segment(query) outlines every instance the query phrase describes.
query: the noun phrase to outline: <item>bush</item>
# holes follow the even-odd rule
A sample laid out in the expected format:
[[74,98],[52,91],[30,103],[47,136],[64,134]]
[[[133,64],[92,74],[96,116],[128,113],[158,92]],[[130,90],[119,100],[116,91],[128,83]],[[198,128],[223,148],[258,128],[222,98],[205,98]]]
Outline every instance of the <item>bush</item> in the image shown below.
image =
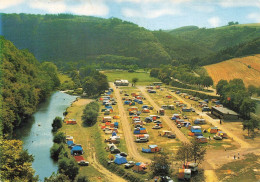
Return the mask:
[[52,131],[55,132],[60,128],[62,127],[62,118],[61,117],[57,117],[53,120],[52,127],[53,127]]
[[70,180],[67,176],[63,174],[58,174],[57,172],[57,174],[53,172],[51,176],[47,178],[47,177],[44,178],[44,182],[70,182]]
[[57,161],[62,150],[63,148],[64,150],[64,146],[65,145],[61,144],[54,143],[50,150],[51,156],[51,158]]
[[78,165],[74,159],[63,157],[65,158],[61,158],[58,162],[58,169],[59,173],[61,173],[69,177],[71,179],[69,180],[74,180],[77,175],[78,175],[79,169]]
[[55,134],[53,140],[54,143],[58,143],[58,144],[62,143],[66,143],[66,137],[64,133],[63,132],[59,132]]
[[88,178],[85,176],[78,176],[76,180],[76,182],[89,182]]
[[83,121],[86,126],[92,126],[97,122],[98,112],[94,110],[90,109],[92,110],[89,110],[85,111],[85,112],[82,117]]

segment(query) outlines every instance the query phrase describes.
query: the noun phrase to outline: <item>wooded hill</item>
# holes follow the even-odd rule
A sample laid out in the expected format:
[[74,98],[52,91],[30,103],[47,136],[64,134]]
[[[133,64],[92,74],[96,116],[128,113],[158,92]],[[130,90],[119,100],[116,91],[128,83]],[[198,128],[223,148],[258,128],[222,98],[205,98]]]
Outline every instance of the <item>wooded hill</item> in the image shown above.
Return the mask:
[[[182,63],[194,65],[205,65],[218,62],[238,56],[245,56],[259,53],[259,46],[251,49],[250,45],[259,44],[260,30],[260,24],[235,25],[209,29],[192,26],[183,27],[168,31],[151,31],[132,23],[115,18],[106,19],[94,17],[69,15],[70,14],[48,15],[8,14],[1,14],[2,22],[2,33],[5,37],[13,42],[18,48],[29,49],[36,57],[40,61],[46,60],[56,62],[80,62],[100,64],[100,69],[106,66],[110,68],[116,68],[120,65],[126,68],[132,68],[128,65],[136,65],[140,67],[156,67],[161,64]],[[243,50],[238,54],[233,51],[239,47],[240,50],[241,44]],[[224,53],[224,56],[218,56]]]
[[1,89],[0,99],[1,103],[0,114],[0,122],[2,125],[3,133],[5,134],[5,138],[12,138],[12,133],[14,128],[19,126],[23,122],[25,122],[28,117],[31,116],[36,109],[36,107],[40,101],[45,99],[49,93],[59,86],[60,82],[57,76],[57,68],[52,62],[47,62],[39,63],[31,53],[27,50],[19,50],[9,41],[0,36],[1,54],[1,69],[0,71],[2,80],[0,91]]

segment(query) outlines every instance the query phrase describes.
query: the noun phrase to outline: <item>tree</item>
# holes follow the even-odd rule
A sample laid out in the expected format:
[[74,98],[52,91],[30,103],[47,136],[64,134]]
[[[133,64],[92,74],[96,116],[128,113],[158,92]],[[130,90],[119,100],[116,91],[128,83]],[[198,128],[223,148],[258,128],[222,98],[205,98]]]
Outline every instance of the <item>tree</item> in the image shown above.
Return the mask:
[[53,140],[54,143],[58,143],[58,144],[62,143],[66,143],[66,137],[64,133],[65,132],[59,132],[55,134]]
[[204,159],[206,152],[206,148],[202,145],[201,145],[195,140],[194,139],[191,143],[190,147],[192,159],[194,162],[200,164]]
[[78,165],[74,159],[63,157],[65,158],[60,159],[58,162],[58,169],[59,173],[65,174],[65,175],[69,177],[70,180],[74,180],[77,175],[79,171],[79,169]]
[[51,156],[51,158],[57,161],[62,150],[63,149],[65,148],[63,144],[60,144],[54,143],[50,150]]
[[190,162],[192,158],[192,156],[190,148],[190,144],[186,143],[182,143],[181,148],[180,146],[175,157],[175,159],[182,162],[184,164],[182,165],[186,165],[189,161]]
[[98,112],[92,109],[85,111],[82,117],[83,123],[87,126],[92,126],[97,122]]
[[62,118],[60,117],[55,117],[54,121],[53,119],[52,127],[53,127],[52,131],[55,132],[60,128],[62,127]]
[[251,96],[256,93],[257,93],[257,87],[256,87],[253,85],[249,85],[248,88],[248,92],[250,96]]
[[159,73],[160,69],[156,68],[152,68],[150,72],[150,76],[153,77],[157,78]]
[[153,174],[153,176],[169,176],[171,172],[171,164],[169,159],[169,155],[165,153],[160,153],[155,155],[153,161],[151,165],[151,170]]
[[213,81],[211,77],[207,76],[205,76],[203,80],[203,85],[208,88],[208,87],[213,85]]
[[240,106],[240,112],[242,115],[244,117],[248,119],[250,118],[250,112],[255,112],[256,108],[256,102],[253,100],[249,98],[244,98],[241,105]]
[[132,79],[133,86],[134,85],[136,84],[136,81],[137,83],[139,79],[135,77],[135,78]]
[[259,128],[260,124],[260,123],[259,119],[255,118],[254,119],[246,120],[243,122],[243,130],[248,130],[248,137],[252,131],[253,135],[254,134],[254,130],[257,128]]
[[68,176],[64,175],[65,174],[57,173],[53,172],[51,176],[47,178],[47,177],[44,178],[44,182],[69,182],[71,181]]
[[200,164],[204,159],[206,152],[206,148],[198,143],[196,140],[194,140],[190,143],[182,143],[182,146],[178,149],[176,157],[176,160],[182,161],[185,166],[188,162],[194,161],[192,162]]
[[38,176],[34,176],[35,172],[32,167],[31,164],[34,160],[32,155],[28,154],[27,150],[23,150],[22,145],[22,141],[18,140],[7,140],[0,138],[1,163],[0,168],[0,172],[1,180],[4,181],[26,181],[37,182],[38,180]]
[[225,86],[229,85],[228,84],[228,81],[226,80],[220,80],[216,86],[216,88],[217,94],[222,95],[223,95]]

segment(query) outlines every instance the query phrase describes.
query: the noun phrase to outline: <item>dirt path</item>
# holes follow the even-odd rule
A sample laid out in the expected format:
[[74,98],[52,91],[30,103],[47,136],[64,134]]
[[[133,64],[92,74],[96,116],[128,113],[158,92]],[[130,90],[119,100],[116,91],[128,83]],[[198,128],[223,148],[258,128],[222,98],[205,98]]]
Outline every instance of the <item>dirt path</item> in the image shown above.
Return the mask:
[[149,163],[152,161],[140,155],[139,151],[137,150],[137,146],[135,142],[134,141],[133,132],[131,131],[131,127],[128,120],[122,101],[122,99],[118,88],[115,87],[114,84],[110,83],[110,85],[114,90],[115,96],[117,100],[119,112],[120,118],[121,124],[122,122],[122,127],[126,143],[127,148],[128,150],[129,156],[133,157],[137,162],[142,162]]
[[[178,129],[176,125],[174,125],[172,120],[170,120],[168,116],[163,116],[161,117],[171,130],[175,132],[177,138],[182,142],[190,143],[190,142],[184,134]],[[160,108],[153,100],[146,91],[145,88],[145,87],[140,86],[137,88],[139,88],[143,95],[151,104],[154,108],[155,109],[158,111]]]
[[[77,142],[84,144],[83,146],[86,146],[85,150],[88,150],[88,153],[90,153],[93,155],[84,155],[86,156],[86,160],[90,162],[90,165],[94,167],[97,171],[103,175],[105,177],[98,179],[97,177],[96,181],[102,181],[111,182],[118,181],[127,182],[124,179],[111,172],[105,168],[102,164],[100,164],[96,156],[96,150],[94,146],[93,148],[93,142],[90,137],[94,137],[92,136],[89,137],[89,132],[82,126],[82,122],[81,117],[83,113],[83,109],[81,109],[83,105],[85,105],[92,101],[93,100],[87,99],[79,99],[73,103],[71,107],[76,107],[73,111],[75,110],[77,113],[69,113],[68,117],[69,116],[72,114],[74,114],[78,117],[76,118],[74,118],[78,121],[77,128],[77,133],[80,133],[80,136],[88,136],[88,137],[74,137]],[[69,136],[70,135],[69,130],[66,132]]]
[[[228,134],[230,138],[238,143],[241,147],[242,148],[246,148],[246,149],[251,147],[251,145],[247,142],[241,139],[234,134],[230,130],[226,128],[224,124],[223,125],[219,123],[219,119],[214,119],[210,117],[205,113],[193,107],[196,112],[197,113],[207,121],[210,122],[213,126],[217,126],[220,129]],[[187,104],[188,107],[191,107],[191,104],[187,102],[181,97],[174,93],[170,92],[168,93],[175,97],[179,100],[183,101],[183,103]]]

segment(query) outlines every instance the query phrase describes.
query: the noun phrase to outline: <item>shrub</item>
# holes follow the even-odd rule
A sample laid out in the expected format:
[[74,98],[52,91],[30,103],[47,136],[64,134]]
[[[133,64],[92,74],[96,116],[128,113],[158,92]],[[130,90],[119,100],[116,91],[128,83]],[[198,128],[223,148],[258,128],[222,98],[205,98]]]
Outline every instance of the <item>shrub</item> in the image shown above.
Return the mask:
[[70,178],[70,180],[74,180],[77,175],[79,171],[79,169],[78,165],[74,159],[63,157],[65,158],[61,158],[58,162],[58,169],[59,173],[60,173],[64,174]]
[[57,117],[53,120],[52,127],[53,127],[52,131],[55,132],[60,128],[62,127],[62,118],[61,117]]
[[63,132],[59,132],[55,134],[53,140],[54,143],[58,143],[58,144],[62,143],[66,143],[66,137],[64,133]]
[[63,148],[64,150],[64,146],[65,145],[61,144],[54,143],[50,150],[51,155],[51,159],[52,158],[57,161],[59,157],[60,153],[62,150]]

